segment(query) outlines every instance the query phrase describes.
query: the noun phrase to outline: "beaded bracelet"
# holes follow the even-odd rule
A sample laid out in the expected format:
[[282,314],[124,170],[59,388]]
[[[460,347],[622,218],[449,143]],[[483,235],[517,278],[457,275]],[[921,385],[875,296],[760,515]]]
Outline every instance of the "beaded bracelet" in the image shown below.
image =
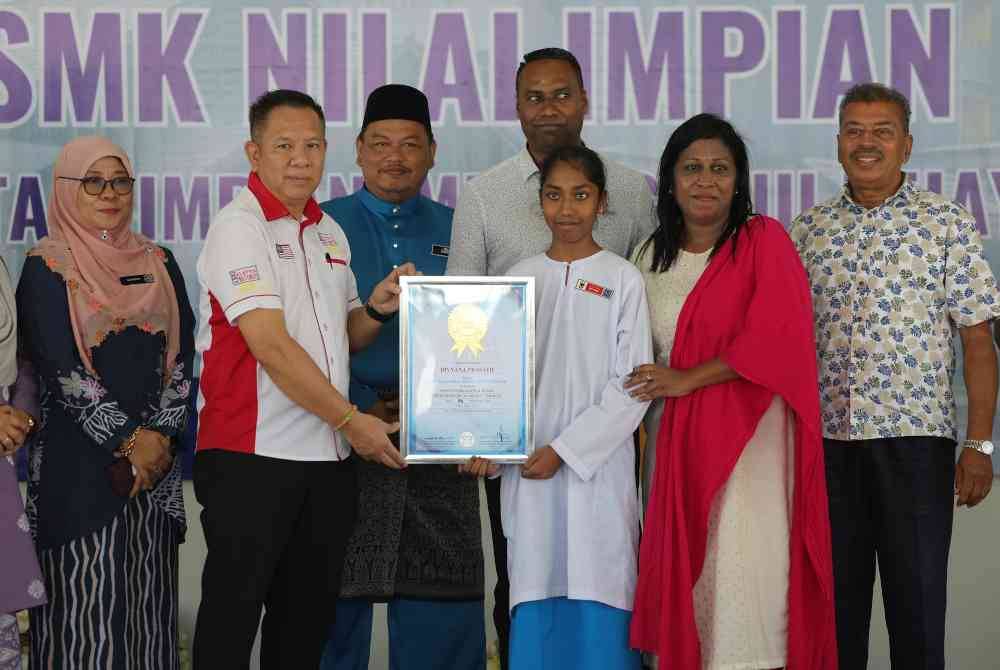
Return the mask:
[[354,416],[358,409],[356,405],[351,405],[350,409],[348,410],[338,423],[334,426],[334,430],[337,431],[341,430]]
[[135,449],[138,434],[142,427],[136,428],[126,441],[124,447],[120,450],[121,457],[127,459],[131,456]]

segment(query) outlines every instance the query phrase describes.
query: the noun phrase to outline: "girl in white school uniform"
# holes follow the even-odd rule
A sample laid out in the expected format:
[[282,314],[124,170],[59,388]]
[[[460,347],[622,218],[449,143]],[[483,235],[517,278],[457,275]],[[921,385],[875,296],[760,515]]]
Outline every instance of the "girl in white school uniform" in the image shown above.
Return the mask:
[[540,197],[544,217],[553,235],[549,251],[516,264],[507,274],[536,278],[536,373],[535,450],[525,464],[501,466],[476,457],[461,468],[474,475],[502,476],[502,519],[508,547],[512,620],[510,664],[512,670],[573,668],[577,670],[638,670],[641,657],[628,647],[628,631],[637,577],[639,510],[632,436],[648,405],[631,397],[623,388],[623,380],[636,367],[652,360],[651,335],[642,275],[624,259],[598,246],[591,231],[607,204],[604,167],[596,152],[576,145],[554,152],[542,166]]

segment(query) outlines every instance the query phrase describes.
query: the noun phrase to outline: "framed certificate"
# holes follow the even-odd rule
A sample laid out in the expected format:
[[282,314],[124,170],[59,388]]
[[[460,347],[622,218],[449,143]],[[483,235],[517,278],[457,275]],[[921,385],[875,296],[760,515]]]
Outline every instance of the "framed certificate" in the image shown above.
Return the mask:
[[513,277],[415,277],[400,277],[400,449],[407,463],[457,463],[478,455],[502,463],[525,462],[533,449],[534,365],[534,279]]

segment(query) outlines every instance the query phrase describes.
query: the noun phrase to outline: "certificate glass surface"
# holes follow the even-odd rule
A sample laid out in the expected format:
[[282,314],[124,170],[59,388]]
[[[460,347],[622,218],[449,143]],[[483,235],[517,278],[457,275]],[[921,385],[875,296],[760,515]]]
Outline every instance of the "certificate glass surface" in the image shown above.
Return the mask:
[[503,463],[525,462],[533,447],[534,357],[534,279],[513,277],[400,277],[400,450],[408,463],[436,463],[463,462],[476,455]]

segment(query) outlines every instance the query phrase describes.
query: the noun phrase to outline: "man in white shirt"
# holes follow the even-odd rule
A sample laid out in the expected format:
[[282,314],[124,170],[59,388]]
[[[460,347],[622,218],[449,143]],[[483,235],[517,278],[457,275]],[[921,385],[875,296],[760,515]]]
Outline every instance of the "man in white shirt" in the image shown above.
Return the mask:
[[[578,60],[567,50],[546,47],[524,55],[516,77],[517,111],[527,145],[515,156],[482,173],[464,186],[454,214],[447,275],[504,275],[518,261],[543,253],[551,244],[551,233],[544,220],[539,200],[539,167],[550,153],[560,146],[582,143],[581,132],[589,104]],[[656,227],[652,196],[645,178],[640,173],[604,157],[607,179],[608,206],[593,228],[593,237],[600,246],[627,259],[633,248],[645,240]],[[508,668],[509,586],[507,575],[507,548],[500,521],[500,487],[498,479],[485,481],[498,579],[495,589],[494,622],[498,632],[502,668]]]
[[215,217],[197,266],[201,289],[198,346],[202,359],[194,482],[208,549],[193,651],[196,668],[247,668],[262,606],[266,610],[262,626],[261,668],[318,668],[328,626],[332,623],[345,546],[354,521],[357,493],[350,452],[397,469],[405,464],[387,435],[399,427],[358,411],[346,400],[349,376],[348,353],[365,347],[377,336],[384,316],[398,310],[398,276],[415,272],[410,264],[401,265],[375,287],[366,305],[359,302],[348,242],[342,230],[312,199],[323,172],[326,148],[324,114],[313,98],[295,91],[279,90],[262,95],[250,108],[250,139],[244,147],[252,169],[246,188]]

